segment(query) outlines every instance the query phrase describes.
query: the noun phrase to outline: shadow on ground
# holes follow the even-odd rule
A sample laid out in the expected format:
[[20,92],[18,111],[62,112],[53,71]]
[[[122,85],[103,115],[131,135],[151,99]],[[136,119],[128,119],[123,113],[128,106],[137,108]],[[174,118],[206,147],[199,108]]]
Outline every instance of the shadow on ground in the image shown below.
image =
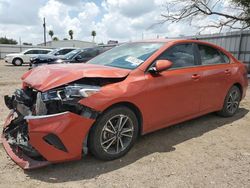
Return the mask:
[[10,63],[9,64],[5,64],[4,66],[9,67],[19,68],[24,67],[29,67],[29,64],[27,63],[23,64],[20,66],[16,66]]
[[240,108],[238,113],[233,117],[227,118],[217,117],[214,113],[183,123],[167,128],[161,130],[141,137],[134,146],[129,153],[120,159],[115,160],[106,162],[97,160],[92,156],[88,156],[83,159],[79,161],[65,163],[48,166],[48,167],[31,171],[24,171],[30,178],[40,180],[46,182],[52,182],[54,183],[88,179],[93,178],[100,175],[108,172],[113,171],[133,163],[139,159],[156,152],[170,152],[175,150],[174,146],[190,139],[202,136],[203,134],[222,126],[228,124],[233,126],[233,122],[245,116],[248,112],[250,111],[244,108]]

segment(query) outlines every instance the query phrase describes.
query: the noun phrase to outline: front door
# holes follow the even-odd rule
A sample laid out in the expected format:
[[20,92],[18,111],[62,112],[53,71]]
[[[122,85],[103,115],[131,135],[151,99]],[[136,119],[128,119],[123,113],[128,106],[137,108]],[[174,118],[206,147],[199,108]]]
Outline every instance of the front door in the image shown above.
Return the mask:
[[199,111],[200,100],[201,90],[200,85],[201,73],[196,65],[196,59],[194,53],[194,47],[192,43],[188,43],[184,44],[179,44],[167,49],[164,53],[160,55],[157,59],[165,59],[169,60],[173,62],[173,66],[168,70],[159,73],[154,75],[149,73],[146,74],[146,82],[148,83],[146,95],[148,100],[149,107],[148,113],[150,113],[151,120],[146,121],[150,124],[145,126],[147,130],[144,132],[152,131],[181,121],[189,118],[196,115]]

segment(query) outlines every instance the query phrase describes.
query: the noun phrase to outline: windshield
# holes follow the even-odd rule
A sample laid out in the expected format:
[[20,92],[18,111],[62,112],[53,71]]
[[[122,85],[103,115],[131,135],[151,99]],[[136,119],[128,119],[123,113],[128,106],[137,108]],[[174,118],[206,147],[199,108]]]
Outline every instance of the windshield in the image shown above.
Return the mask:
[[140,43],[128,43],[114,48],[110,50],[99,55],[93,59],[87,62],[87,63],[94,64],[116,67],[128,69],[134,69],[140,65],[145,61],[157,50],[162,46],[165,44],[163,43],[156,43],[142,42]]
[[63,56],[64,58],[68,60],[73,58],[73,57],[82,50],[79,49],[75,49],[77,50],[74,50],[70,52]]

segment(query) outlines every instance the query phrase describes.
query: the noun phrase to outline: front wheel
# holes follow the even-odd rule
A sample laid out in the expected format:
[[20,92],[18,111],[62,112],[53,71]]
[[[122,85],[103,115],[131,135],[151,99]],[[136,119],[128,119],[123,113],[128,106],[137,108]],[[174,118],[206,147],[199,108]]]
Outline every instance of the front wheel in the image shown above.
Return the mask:
[[224,117],[230,117],[234,115],[237,111],[238,110],[241,98],[241,93],[240,89],[236,86],[233,86],[229,91],[225,99],[224,103],[223,108],[222,110],[218,112],[218,114]]
[[23,60],[20,58],[15,58],[12,63],[13,65],[17,66],[21,66],[23,64]]
[[133,111],[126,107],[120,107],[112,108],[106,112],[98,119],[90,133],[89,142],[89,147],[92,154],[98,158],[104,160],[111,160],[116,159],[124,155],[128,152],[135,142],[138,134],[138,122],[136,117]]

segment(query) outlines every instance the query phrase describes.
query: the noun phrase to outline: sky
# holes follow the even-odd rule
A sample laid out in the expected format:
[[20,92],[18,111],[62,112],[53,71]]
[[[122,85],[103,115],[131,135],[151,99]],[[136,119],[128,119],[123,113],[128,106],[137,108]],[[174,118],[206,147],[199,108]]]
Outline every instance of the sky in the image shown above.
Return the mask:
[[[119,40],[117,41],[122,42],[161,37],[174,37],[182,35],[191,35],[197,33],[197,28],[183,22],[172,24],[168,23],[155,25],[154,27],[150,27],[161,20],[162,20],[161,14],[165,11],[164,6],[169,0],[97,0],[93,1],[83,0],[0,0],[0,37],[12,38],[18,41],[21,37],[21,41],[36,44],[43,42],[43,18],[46,17],[47,29],[47,39],[50,40],[48,33],[49,29],[54,31],[54,35],[60,39],[69,38],[68,32],[71,28],[74,33],[74,39],[88,41],[92,41],[91,31],[95,30],[97,34],[95,41],[98,43],[105,43],[109,40]],[[209,30],[208,32],[213,32],[213,30]]]

